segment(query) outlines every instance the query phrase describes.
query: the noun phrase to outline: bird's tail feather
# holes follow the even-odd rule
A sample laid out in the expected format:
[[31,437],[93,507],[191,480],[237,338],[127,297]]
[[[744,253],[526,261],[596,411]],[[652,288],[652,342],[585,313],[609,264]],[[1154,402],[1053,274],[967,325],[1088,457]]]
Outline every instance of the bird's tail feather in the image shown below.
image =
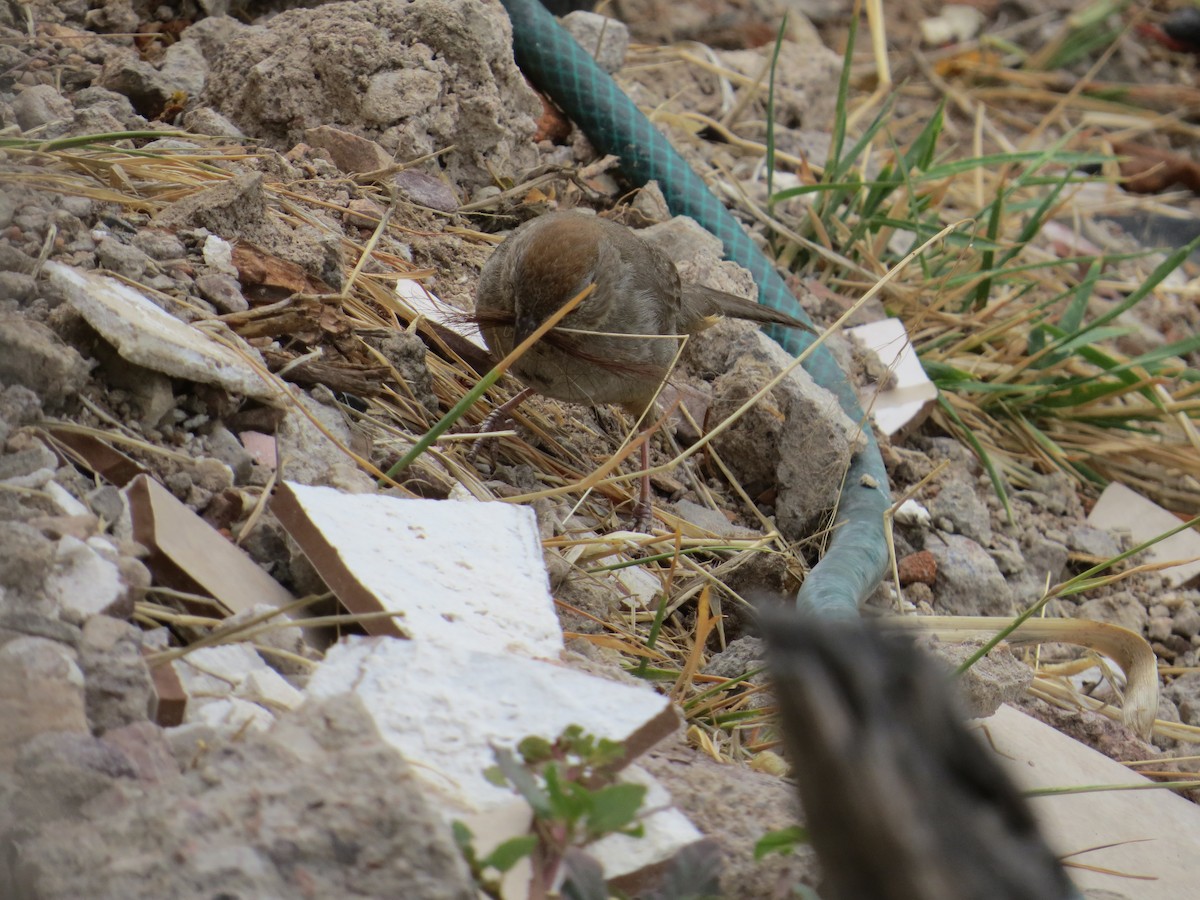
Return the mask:
[[682,290],[686,317],[697,323],[714,316],[729,316],[767,324],[775,324],[802,329],[813,334],[817,333],[813,326],[797,318],[764,305],[747,300],[726,292],[695,284],[685,284]]

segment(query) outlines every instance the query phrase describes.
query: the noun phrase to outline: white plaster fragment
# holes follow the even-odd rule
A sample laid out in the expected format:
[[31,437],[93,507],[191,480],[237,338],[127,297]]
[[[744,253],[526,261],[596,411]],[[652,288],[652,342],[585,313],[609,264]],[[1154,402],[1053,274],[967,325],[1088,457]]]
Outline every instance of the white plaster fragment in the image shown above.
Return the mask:
[[[64,294],[70,303],[104,339],[115,347],[123,359],[156,372],[201,383],[218,385],[234,393],[255,397],[274,397],[280,389],[261,375],[243,356],[166,312],[135,289],[114,278],[51,261],[44,266],[51,280]],[[244,344],[240,351],[249,359],[257,359],[257,352]],[[258,359],[258,366],[266,366]]]
[[488,350],[477,326],[461,321],[460,315],[461,311],[439,299],[418,281],[410,279],[403,279],[397,282],[395,293],[413,312],[430,320],[463,337],[481,349]]
[[685,847],[703,839],[702,835],[686,816],[672,805],[673,801],[668,791],[644,769],[634,765],[622,771],[620,781],[640,784],[648,789],[641,808],[648,813],[639,819],[645,831],[641,838],[635,838],[619,834],[610,835],[589,845],[588,850],[601,864],[607,879],[617,878],[650,866],[674,855]]
[[259,732],[268,730],[275,721],[274,716],[261,705],[237,698],[224,698],[200,704],[189,704],[186,719],[186,724],[205,724],[224,732],[240,733],[248,728]]
[[55,547],[55,569],[45,582],[46,595],[59,603],[69,620],[81,621],[106,611],[122,596],[124,585],[117,566],[97,553],[92,547],[71,536],[63,536]]
[[[1180,526],[1182,522],[1175,515],[1120,483],[1112,482],[1103,491],[1087,520],[1087,525],[1114,533],[1130,535],[1134,544],[1139,544]],[[1191,529],[1185,529],[1171,537],[1157,543],[1144,551],[1148,561],[1154,563],[1177,562],[1181,564],[1160,570],[1159,574],[1174,588],[1200,577],[1200,535]]]
[[549,663],[517,657],[443,648],[424,642],[381,638],[348,638],[331,649],[308,683],[306,694],[317,699],[355,693],[372,715],[379,734],[413,764],[413,770],[441,800],[449,816],[485,811],[512,801],[513,792],[490,783],[482,773],[495,763],[492,746],[513,747],[522,739],[536,734],[552,741],[572,723],[599,737],[625,742],[631,756],[676,727],[678,720],[668,699],[647,688],[627,686]]
[[250,672],[238,686],[235,692],[235,696],[262,706],[271,711],[281,711],[295,709],[303,703],[304,695],[270,667]]
[[891,318],[848,329],[847,333],[877,355],[882,363],[893,372],[894,388],[878,392],[870,406],[870,412],[880,430],[889,436],[920,424],[938,397],[937,387],[928,379],[900,319]]
[[912,499],[907,499],[897,509],[894,516],[896,523],[908,526],[930,527],[931,523],[931,516],[926,508]]
[[330,488],[288,483],[284,486],[273,508],[319,571],[353,612],[369,612],[372,606],[403,614],[375,633],[388,633],[443,645],[498,653],[509,651],[535,657],[557,658],[562,649],[561,629],[553,607],[534,513],[530,508],[501,503],[463,503],[343,493]]
[[189,699],[189,711],[193,705],[192,701],[231,696],[253,672],[271,671],[251,645],[244,643],[232,643],[194,650],[175,660],[172,664]]

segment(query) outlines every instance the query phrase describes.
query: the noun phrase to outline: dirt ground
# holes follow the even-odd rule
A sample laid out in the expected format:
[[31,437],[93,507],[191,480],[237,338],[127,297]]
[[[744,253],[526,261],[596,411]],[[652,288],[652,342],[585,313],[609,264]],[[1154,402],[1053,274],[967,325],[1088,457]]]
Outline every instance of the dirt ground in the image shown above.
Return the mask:
[[[231,717],[195,703],[185,722],[164,723],[162,689],[144,658],[198,640],[206,631],[133,527],[125,485],[145,473],[298,598],[326,588],[262,499],[279,480],[445,500],[457,490],[506,501],[581,483],[636,432],[624,412],[531,399],[510,434],[470,456],[471,441],[446,441],[384,489],[378,478],[491,367],[486,354],[458,336],[485,260],[507,230],[547,210],[586,207],[641,229],[675,260],[683,276],[749,297],[754,283],[710,241],[671,217],[654,187],[639,190],[524,79],[512,59],[510,26],[498,2],[375,0],[336,4],[105,0],[0,3],[0,679],[0,804],[0,895],[51,898],[209,896],[215,883],[229,896],[394,896],[397,882],[424,898],[476,896],[449,832],[426,807],[411,771],[353,706],[309,703],[289,715],[259,699]],[[701,586],[712,583],[725,617],[703,647],[703,674],[735,678],[761,664],[749,598],[789,599],[821,552],[856,429],[820,390],[789,379],[711,446],[652,479],[659,528],[770,551],[710,555],[688,569],[649,568],[651,587],[674,591],[664,639],[676,672],[688,657]],[[1009,617],[1037,602],[1046,589],[1123,550],[1121,538],[1086,524],[1097,488],[1030,458],[1004,507],[980,457],[934,419],[882,446],[895,498],[912,489],[928,515],[896,519],[895,540],[904,594],[885,584],[868,600],[867,612]],[[588,31],[626,89],[698,169],[765,204],[762,156],[737,139],[760,144],[766,99],[756,85],[770,56],[783,2],[706,1],[673,6],[670,30],[654,0],[615,3],[629,30]],[[706,719],[650,755],[648,765],[694,822],[722,846],[726,895],[769,898],[820,879],[811,851],[753,861],[753,842],[796,818],[792,787],[767,765],[770,725],[721,728]],[[610,639],[627,620],[646,630],[654,616],[631,614],[637,579],[591,570],[554,541],[625,531],[631,522],[632,482],[605,481],[533,500],[561,619],[577,657],[618,669],[637,661]],[[1146,637],[1165,670],[1158,719],[1200,727],[1200,594],[1149,571],[1050,602],[1045,614],[1115,623]],[[834,120],[849,4],[813,1],[793,12],[778,62],[774,138],[779,153],[823,165]],[[751,325],[724,321],[691,340],[669,384],[699,421],[679,420],[652,440],[652,464],[669,462],[785,365]],[[1148,742],[1100,713],[1048,704],[1018,683],[1003,698],[1119,760],[1191,755],[1183,733],[1157,730]],[[920,84],[897,100],[897,141],[912,136],[937,102],[911,49],[936,9],[928,2],[888,11],[896,83]],[[173,320],[241,346],[242,363],[226,363],[81,288],[66,272],[110,275]],[[1193,86],[1192,58],[1128,35],[1102,73],[1111,81]],[[1166,345],[1195,330],[1197,305],[1174,294],[1145,306],[1121,341],[1128,354]],[[791,281],[818,325],[834,322],[860,290],[806,276]],[[336,810],[333,828],[351,843],[330,848],[312,831],[272,844],[263,821],[302,818],[314,807]],[[271,639],[299,662],[261,657],[298,694],[318,656],[290,627]],[[865,396],[888,377],[870,353],[838,333],[829,344]],[[973,3],[996,28],[1042,15],[1022,4]],[[520,386],[507,378],[457,426],[466,432]],[[768,707],[748,684],[729,689],[731,711]],[[267,401],[263,370],[288,384],[288,402]],[[950,103],[948,128],[967,142],[973,122]],[[413,291],[418,283],[440,302],[418,322]],[[1042,647],[1040,663],[1076,658],[1079,651],[1059,644]],[[1040,47],[1054,21],[1041,19],[1019,39]],[[1165,131],[1159,149],[1187,152],[1181,133]],[[883,318],[888,301],[867,305],[856,321]],[[1074,687],[1103,699],[1111,688],[1081,679]],[[1189,485],[1172,511],[1194,516]],[[871,78],[855,78],[854,97],[870,94]],[[1109,224],[1117,249],[1137,242]],[[739,206],[763,245],[766,232]],[[604,559],[638,557],[631,545]],[[1190,197],[1167,203],[1187,214]]]

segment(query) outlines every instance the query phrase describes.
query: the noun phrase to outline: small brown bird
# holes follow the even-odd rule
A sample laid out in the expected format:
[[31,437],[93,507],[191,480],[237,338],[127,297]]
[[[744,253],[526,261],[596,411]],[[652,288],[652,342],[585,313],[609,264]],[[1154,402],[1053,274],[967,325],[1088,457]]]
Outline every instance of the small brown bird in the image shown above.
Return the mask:
[[[512,371],[533,391],[558,400],[587,404],[616,403],[638,417],[651,404],[677,352],[679,337],[702,330],[722,315],[812,330],[808,325],[788,315],[722,291],[682,282],[674,262],[623,224],[579,212],[555,212],[519,225],[496,249],[483,268],[477,291],[475,318],[492,353],[501,358],[532,333],[548,317],[591,284],[595,290],[515,363]],[[639,519],[648,518],[649,476],[644,477]],[[643,469],[648,468],[648,446],[642,443]]]

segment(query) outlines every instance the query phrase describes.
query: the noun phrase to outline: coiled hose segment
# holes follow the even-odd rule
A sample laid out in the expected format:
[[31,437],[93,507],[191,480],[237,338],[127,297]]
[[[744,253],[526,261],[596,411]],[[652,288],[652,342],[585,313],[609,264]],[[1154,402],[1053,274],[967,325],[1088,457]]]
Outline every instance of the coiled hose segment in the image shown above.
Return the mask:
[[[565,111],[601,153],[618,156],[624,173],[638,184],[656,179],[673,214],[691,216],[723,242],[727,257],[748,269],[758,283],[761,303],[809,320],[770,261],[758,249],[735,218],[607,73],[582,49],[537,0],[501,0],[512,22],[515,61],[532,83]],[[801,609],[824,618],[856,618],[859,606],[880,582],[888,562],[882,517],[890,504],[887,477],[877,444],[868,426],[864,428],[867,444],[851,463],[841,495],[835,530],[825,555],[808,576],[796,598]],[[816,348],[805,366],[816,382],[835,394],[844,411],[855,422],[866,422],[852,387],[831,354],[824,346]],[[812,337],[793,329],[767,328],[768,334],[790,353],[798,354],[812,342]]]

